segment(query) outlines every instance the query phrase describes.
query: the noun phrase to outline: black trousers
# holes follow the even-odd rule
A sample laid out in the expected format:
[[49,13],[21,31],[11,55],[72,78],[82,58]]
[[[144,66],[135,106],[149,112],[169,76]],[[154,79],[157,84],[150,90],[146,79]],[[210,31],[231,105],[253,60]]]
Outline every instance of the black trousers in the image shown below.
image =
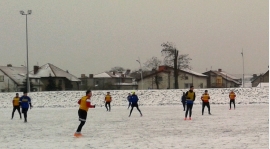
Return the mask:
[[234,108],[235,110],[235,100],[233,99],[234,100],[230,100],[230,110],[231,108],[231,103],[233,103],[234,104]]
[[129,102],[128,108],[128,110],[131,105],[131,102]]
[[28,108],[22,108],[22,114],[23,112],[25,123],[27,120],[27,116]]
[[139,112],[140,112],[140,113],[142,117],[142,114],[139,108],[137,103],[133,103],[135,104],[131,104],[130,116],[129,114],[130,117],[134,107],[136,107]]
[[209,102],[203,102],[202,105],[202,115],[204,112],[205,105],[208,109],[208,113],[210,113],[210,106]]
[[[110,102],[106,102],[105,105],[105,106],[108,112],[109,111],[111,110]],[[109,108],[108,109],[108,107],[109,107]]]
[[87,115],[87,111],[79,109],[78,111],[79,121],[81,121],[81,122],[78,127],[76,132],[81,132],[82,128],[84,125],[86,121]]
[[20,106],[13,106],[12,116],[12,120],[13,119],[15,111],[17,110],[20,116],[21,119],[21,117]]
[[182,102],[183,108],[185,112],[186,103],[184,102]]
[[188,104],[186,105],[187,107],[185,114],[185,116],[186,118],[189,112],[189,116],[190,118],[192,114],[192,110],[193,104]]

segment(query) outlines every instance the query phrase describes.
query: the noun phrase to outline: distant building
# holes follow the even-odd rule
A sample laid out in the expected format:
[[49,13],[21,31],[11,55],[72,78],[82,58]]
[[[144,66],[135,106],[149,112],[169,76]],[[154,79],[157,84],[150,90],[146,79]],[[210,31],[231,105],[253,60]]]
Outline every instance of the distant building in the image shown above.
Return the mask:
[[218,69],[218,71],[212,70],[202,73],[205,75],[207,75],[207,88],[222,88],[239,87],[241,84],[240,79],[241,81],[241,79],[227,73],[223,71],[221,70],[223,69]]
[[93,75],[94,74],[89,74],[89,76],[84,75],[86,74],[81,74],[81,77],[79,78],[81,81],[80,89],[85,89],[104,90],[130,90],[137,89],[138,87],[137,83],[136,83],[134,78],[129,76],[130,72],[130,70],[126,70],[125,72],[105,72]]
[[[152,70],[152,73],[151,73],[147,75],[143,76],[143,79],[138,79],[138,87],[140,90],[143,86],[143,89],[173,89],[174,87],[174,73],[173,75],[174,70],[172,67],[166,66],[159,66],[158,70]],[[207,76],[197,72],[185,69],[181,69],[177,71],[179,75],[178,78],[178,83],[179,89],[187,89],[192,85],[196,88],[206,88],[207,84]]]
[[[20,92],[25,90],[26,86],[27,67],[14,67],[10,64],[6,65],[8,66],[0,66],[0,92]],[[33,86],[33,90],[31,91],[40,91],[42,90],[41,87],[43,84],[44,83],[40,82],[40,77],[34,75],[30,73],[29,74],[29,80]]]
[[266,73],[262,74],[258,75],[260,76],[255,77],[251,83],[252,83],[252,87],[260,87],[258,85],[261,83],[269,83],[269,69]]
[[65,71],[53,65],[53,64],[48,63],[44,65],[39,67],[40,66],[34,66],[34,70],[32,71],[31,71],[35,76],[39,77],[42,83],[43,83],[42,88],[43,91],[48,91],[48,85],[53,82],[55,85],[56,87],[57,88],[52,90],[60,90],[58,91],[65,90],[79,90],[79,87],[81,80],[76,77],[68,72],[69,71]]

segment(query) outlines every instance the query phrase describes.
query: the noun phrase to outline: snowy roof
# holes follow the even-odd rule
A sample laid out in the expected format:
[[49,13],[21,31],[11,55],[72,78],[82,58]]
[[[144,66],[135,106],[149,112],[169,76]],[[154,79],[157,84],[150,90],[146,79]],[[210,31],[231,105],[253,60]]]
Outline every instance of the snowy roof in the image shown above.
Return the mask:
[[240,78],[237,78],[225,72],[221,71],[222,72],[218,71],[214,71],[210,70],[210,71],[215,73],[221,76],[225,79],[229,81],[233,82],[240,85],[241,83],[237,81],[235,80]]
[[198,76],[205,77],[207,77],[207,75],[202,74],[188,69],[179,69],[181,70],[188,73]]
[[114,83],[114,85],[128,86],[137,86],[137,84],[135,83]]
[[[25,82],[27,72],[27,68],[25,67],[12,67],[4,66],[0,66],[0,70],[5,74],[17,84],[21,84],[19,85],[23,84],[24,80]],[[41,78],[37,76],[30,73],[29,74],[29,78]]]
[[[34,75],[41,77],[50,77],[48,76],[57,77],[64,77],[71,81],[81,81],[78,78],[71,74],[53,65],[53,64],[48,63],[40,67],[39,68],[36,74]],[[31,72],[33,72],[32,70]]]
[[218,72],[224,75],[225,76],[230,77],[230,78],[235,80],[240,79],[236,77],[223,71],[220,71],[222,72]]
[[[189,69],[179,69],[179,71],[182,71],[188,73],[192,75],[194,75],[202,77],[206,77],[208,76],[201,73],[196,72]],[[175,68],[168,66],[159,66],[159,71],[163,70],[167,70],[168,69],[172,70]]]
[[102,73],[100,73],[93,76],[95,78],[110,78],[111,77],[108,73],[104,72]]
[[93,78],[118,78],[122,76],[122,75],[125,75],[125,77],[126,78],[131,78],[129,79],[133,78],[128,75],[126,75],[122,73],[115,72],[113,75],[113,72],[102,72],[104,73],[100,73],[93,76]]

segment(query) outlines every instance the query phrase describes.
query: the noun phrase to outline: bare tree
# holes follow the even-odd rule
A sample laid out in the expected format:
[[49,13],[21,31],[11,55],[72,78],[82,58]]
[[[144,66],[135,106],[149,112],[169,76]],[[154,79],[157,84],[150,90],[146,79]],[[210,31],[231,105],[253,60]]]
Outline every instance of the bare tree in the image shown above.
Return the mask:
[[122,67],[118,66],[115,67],[111,68],[110,72],[111,71],[122,72],[126,70]]
[[161,62],[161,60],[160,60],[156,57],[152,57],[152,58],[148,60],[144,63],[145,67],[149,69],[154,72],[155,72],[155,76],[154,79],[155,77],[154,81],[156,85],[156,88],[159,89],[159,85],[160,81],[159,82],[159,77],[158,73],[156,73],[159,66],[160,66]]
[[191,67],[189,65],[189,61],[192,60],[192,59],[188,57],[188,54],[180,55],[179,56],[179,51],[178,51],[173,43],[169,42],[161,44],[162,48],[163,47],[161,51],[163,56],[164,56],[164,64],[168,66],[170,66],[174,68],[174,85],[175,89],[177,89],[179,88],[178,81],[178,70],[181,69],[191,69]]

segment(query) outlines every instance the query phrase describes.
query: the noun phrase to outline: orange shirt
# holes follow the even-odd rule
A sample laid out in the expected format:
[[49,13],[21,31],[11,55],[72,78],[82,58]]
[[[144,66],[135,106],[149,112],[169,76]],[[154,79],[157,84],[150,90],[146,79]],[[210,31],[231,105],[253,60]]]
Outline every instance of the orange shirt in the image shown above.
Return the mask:
[[14,97],[13,100],[13,106],[19,106],[19,99],[21,98],[17,97]]
[[229,98],[232,100],[234,100],[236,96],[234,92],[232,92],[229,94]]
[[209,102],[210,97],[209,94],[203,94],[201,98],[203,102]]

